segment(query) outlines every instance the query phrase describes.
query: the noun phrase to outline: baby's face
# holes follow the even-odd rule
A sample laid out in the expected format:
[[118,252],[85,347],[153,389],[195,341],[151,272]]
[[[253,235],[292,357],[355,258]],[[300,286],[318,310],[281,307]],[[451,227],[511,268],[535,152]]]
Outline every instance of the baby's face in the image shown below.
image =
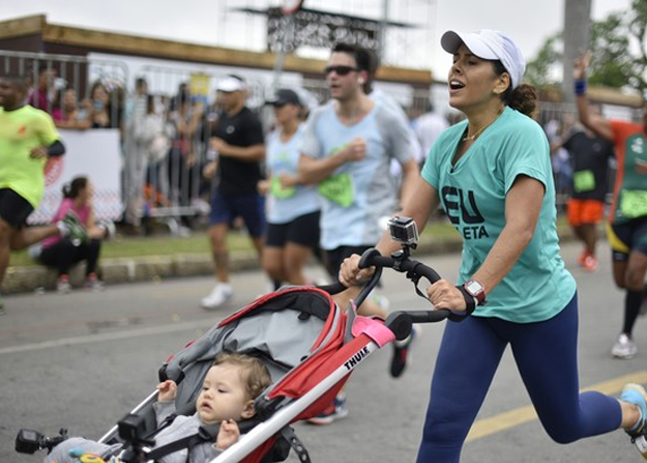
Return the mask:
[[244,385],[241,380],[239,371],[240,367],[227,364],[222,364],[210,368],[205,378],[202,389],[196,404],[197,412],[204,423],[209,424],[219,423],[229,419],[240,420],[249,408],[251,402],[246,393]]

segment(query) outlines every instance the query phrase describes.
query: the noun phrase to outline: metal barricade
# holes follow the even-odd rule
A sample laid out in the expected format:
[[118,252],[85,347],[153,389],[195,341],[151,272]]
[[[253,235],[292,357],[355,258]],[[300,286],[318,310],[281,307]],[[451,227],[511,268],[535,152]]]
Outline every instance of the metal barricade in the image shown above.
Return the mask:
[[[128,205],[126,215],[127,220],[136,223],[143,217],[151,217],[166,224],[174,234],[183,234],[193,227],[196,219],[204,218],[208,212],[212,181],[204,178],[203,169],[207,163],[215,159],[216,154],[210,148],[209,141],[213,134],[220,111],[215,104],[215,92],[217,81],[225,77],[226,73],[203,68],[152,66],[144,66],[137,78],[146,81],[148,93],[146,97],[135,97],[135,111],[127,132],[130,141],[127,145],[124,180]],[[158,138],[166,140],[167,149],[153,153],[145,146],[150,146],[151,136],[150,130],[140,131],[138,127],[144,119],[156,118],[163,128]],[[258,81],[245,79],[249,102],[264,101],[266,88]],[[140,98],[146,98],[147,104],[141,103]]]

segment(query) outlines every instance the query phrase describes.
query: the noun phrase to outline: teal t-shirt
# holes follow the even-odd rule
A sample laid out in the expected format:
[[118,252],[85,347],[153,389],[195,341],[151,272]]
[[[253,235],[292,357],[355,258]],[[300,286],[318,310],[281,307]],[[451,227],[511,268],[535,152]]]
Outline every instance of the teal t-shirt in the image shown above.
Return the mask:
[[457,147],[466,130],[467,121],[460,122],[442,133],[433,147],[422,171],[423,178],[438,190],[441,203],[449,219],[463,237],[463,251],[458,283],[464,283],[480,268],[505,225],[505,201],[507,193],[518,176],[523,175],[536,179],[544,185],[545,192],[538,222],[533,238],[509,273],[487,296],[487,304],[477,308],[473,316],[494,317],[518,323],[529,323],[547,320],[561,311],[574,296],[576,288],[575,280],[566,269],[560,254],[556,224],[555,192],[547,138],[539,125],[530,118],[510,108],[506,108],[496,121],[480,135],[453,167],[452,162]]

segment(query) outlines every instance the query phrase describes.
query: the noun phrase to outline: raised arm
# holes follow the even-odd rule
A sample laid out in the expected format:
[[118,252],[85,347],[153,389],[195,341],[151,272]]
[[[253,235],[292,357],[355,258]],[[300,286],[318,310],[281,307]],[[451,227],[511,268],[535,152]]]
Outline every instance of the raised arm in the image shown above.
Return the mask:
[[586,72],[591,56],[590,52],[586,52],[576,59],[574,63],[573,75],[575,84],[575,89],[576,103],[579,119],[581,123],[602,138],[609,140],[613,140],[613,135],[610,122],[599,115],[591,114],[586,91],[587,87]]

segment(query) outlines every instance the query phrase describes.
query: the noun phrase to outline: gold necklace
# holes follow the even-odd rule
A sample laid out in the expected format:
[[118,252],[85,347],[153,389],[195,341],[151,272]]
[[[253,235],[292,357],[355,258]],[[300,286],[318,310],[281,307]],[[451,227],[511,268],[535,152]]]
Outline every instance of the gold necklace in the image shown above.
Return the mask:
[[[494,119],[479,129],[473,134],[470,136],[471,135],[466,135],[462,138],[462,142],[473,141],[488,127],[493,123],[494,123],[499,116],[502,112],[504,108],[502,107],[497,113]],[[469,132],[469,127],[468,125],[467,132]]]

